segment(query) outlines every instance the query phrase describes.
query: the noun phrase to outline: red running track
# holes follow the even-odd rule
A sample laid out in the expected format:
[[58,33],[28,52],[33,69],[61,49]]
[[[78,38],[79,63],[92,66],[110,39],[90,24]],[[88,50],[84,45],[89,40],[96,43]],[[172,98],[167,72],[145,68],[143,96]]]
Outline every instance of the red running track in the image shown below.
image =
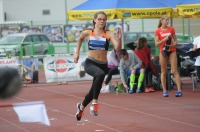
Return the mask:
[[68,84],[57,85],[59,84],[30,84],[22,89],[22,90],[17,96],[7,100],[0,100],[0,105],[3,104],[28,101],[44,101],[47,109],[47,113],[50,120],[51,126],[47,126],[35,123],[20,123],[12,107],[0,108],[0,132],[131,132],[135,131],[140,132],[200,132],[200,90],[199,86],[192,92],[192,85],[189,80],[185,79],[183,82],[183,96],[179,98],[175,97],[174,98],[175,90],[169,91],[169,97],[162,97],[162,91],[158,91],[150,93],[130,94],[121,94],[117,95],[113,93],[104,94],[100,94],[99,101],[100,106],[99,115],[95,117],[89,114],[89,107],[86,107],[84,116],[80,122],[77,122],[75,118],[76,108],[76,103],[81,101],[83,99],[91,84],[91,81],[79,82],[71,82]]

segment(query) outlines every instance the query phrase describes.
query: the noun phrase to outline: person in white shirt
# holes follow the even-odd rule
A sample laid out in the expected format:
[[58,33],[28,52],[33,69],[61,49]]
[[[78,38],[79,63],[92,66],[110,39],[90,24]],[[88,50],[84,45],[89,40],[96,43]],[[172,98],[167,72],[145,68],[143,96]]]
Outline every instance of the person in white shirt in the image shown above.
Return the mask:
[[[196,57],[196,59],[195,64],[198,78],[198,81],[200,81],[200,55]],[[196,49],[200,48],[200,36],[199,36],[195,38],[193,44],[194,44],[193,49],[193,51],[198,50]]]
[[108,60],[108,68],[109,70],[107,78],[106,78],[104,83],[106,84],[104,85],[108,85],[111,79],[112,79],[112,75],[114,75],[119,74],[119,70],[118,69],[120,61],[119,51],[118,53],[116,50],[112,50],[109,55]]

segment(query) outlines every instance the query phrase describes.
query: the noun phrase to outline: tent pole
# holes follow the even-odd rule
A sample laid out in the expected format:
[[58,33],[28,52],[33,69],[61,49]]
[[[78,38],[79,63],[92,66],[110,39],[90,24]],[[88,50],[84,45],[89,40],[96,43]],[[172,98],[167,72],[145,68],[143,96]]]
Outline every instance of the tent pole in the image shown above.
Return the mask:
[[188,18],[188,35],[191,35],[190,26],[190,18]]
[[182,28],[183,36],[182,37],[184,41],[185,38],[185,21],[183,17],[182,18]]
[[[68,24],[68,17],[67,10],[68,12],[67,5],[67,0],[65,0],[65,17],[66,15],[65,21],[66,27]],[[70,51],[70,44],[67,40],[66,45],[67,43],[67,52],[69,55]],[[64,37],[65,28],[63,24],[63,43],[64,41],[65,35]]]
[[122,17],[121,21],[122,25],[122,30],[121,28],[122,32],[122,49],[124,49],[124,19]]
[[31,25],[32,27],[33,25],[33,20],[30,21]]
[[144,32],[144,19],[142,17],[142,32]]
[[65,23],[67,26],[68,22],[68,17],[67,10],[68,12],[67,7],[67,0],[65,0],[65,17],[66,15],[65,19]]
[[171,23],[171,26],[173,26],[173,18],[170,19]]
[[182,16],[182,27],[183,37],[185,34],[185,29],[184,18]]

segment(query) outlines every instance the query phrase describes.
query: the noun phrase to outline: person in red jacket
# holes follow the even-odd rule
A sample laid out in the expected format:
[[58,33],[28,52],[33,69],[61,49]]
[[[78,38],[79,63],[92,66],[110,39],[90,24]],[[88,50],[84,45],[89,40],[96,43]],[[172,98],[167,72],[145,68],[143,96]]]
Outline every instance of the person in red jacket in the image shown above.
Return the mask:
[[147,68],[145,69],[149,68],[150,64],[149,66],[151,56],[150,49],[147,44],[147,39],[144,37],[140,37],[142,38],[139,38],[137,46],[134,50],[135,53],[140,59],[143,63],[142,68]]
[[168,26],[169,20],[169,18],[165,15],[161,17],[161,18],[159,21],[158,27],[155,32],[155,46],[159,47],[160,51],[159,57],[161,68],[161,82],[163,90],[163,95],[164,97],[168,97],[168,93],[166,90],[166,80],[167,70],[167,66],[168,58],[171,65],[171,69],[174,76],[174,79],[177,85],[178,90],[175,95],[177,97],[178,97],[182,96],[181,87],[181,83],[179,74],[177,68],[177,55],[176,51],[177,39],[176,37],[174,28],[172,26]]
[[[140,37],[137,43],[137,46],[134,50],[134,52],[139,58],[143,63],[142,68],[145,68],[146,72],[150,71],[151,70],[150,68],[151,54],[149,46],[148,48],[147,39],[145,37],[141,37],[141,39]],[[148,92],[153,91],[155,90],[151,87],[147,87],[146,89],[145,87],[145,92]]]

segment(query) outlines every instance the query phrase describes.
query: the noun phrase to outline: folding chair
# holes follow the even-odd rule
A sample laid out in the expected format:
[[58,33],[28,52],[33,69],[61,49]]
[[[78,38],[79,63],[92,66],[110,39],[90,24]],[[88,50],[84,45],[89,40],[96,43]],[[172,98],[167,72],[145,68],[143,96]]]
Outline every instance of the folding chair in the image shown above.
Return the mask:
[[198,80],[197,71],[195,70],[191,72],[190,71],[190,75],[192,80],[192,84],[193,88],[192,86],[193,90],[194,92],[194,90],[197,86]]

